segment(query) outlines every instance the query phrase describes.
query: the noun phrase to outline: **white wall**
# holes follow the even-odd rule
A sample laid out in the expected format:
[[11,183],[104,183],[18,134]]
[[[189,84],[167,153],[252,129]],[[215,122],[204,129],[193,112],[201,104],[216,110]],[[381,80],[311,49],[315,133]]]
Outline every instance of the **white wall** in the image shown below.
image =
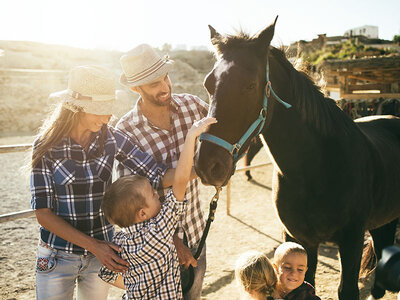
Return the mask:
[[356,35],[360,35],[365,36],[369,38],[379,38],[379,36],[378,27],[376,26],[367,25],[359,27],[358,27],[347,30],[344,35],[347,36],[353,35],[352,36]]

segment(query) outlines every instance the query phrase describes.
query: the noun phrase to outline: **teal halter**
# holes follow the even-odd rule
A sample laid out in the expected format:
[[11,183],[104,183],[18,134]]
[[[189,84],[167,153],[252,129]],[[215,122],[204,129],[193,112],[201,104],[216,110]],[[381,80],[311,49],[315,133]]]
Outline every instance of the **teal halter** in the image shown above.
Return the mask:
[[248,140],[259,134],[262,130],[266,119],[267,105],[268,98],[271,93],[274,98],[288,109],[292,106],[281,99],[274,91],[272,87],[271,83],[269,79],[269,62],[267,58],[266,73],[266,80],[267,82],[263,99],[263,106],[260,112],[258,117],[250,126],[244,134],[237,143],[233,145],[222,139],[218,137],[208,133],[202,133],[199,138],[200,141],[206,140],[207,141],[215,144],[227,150],[233,157],[234,165],[235,165],[237,161],[245,155],[244,151],[240,156],[239,154],[242,147]]

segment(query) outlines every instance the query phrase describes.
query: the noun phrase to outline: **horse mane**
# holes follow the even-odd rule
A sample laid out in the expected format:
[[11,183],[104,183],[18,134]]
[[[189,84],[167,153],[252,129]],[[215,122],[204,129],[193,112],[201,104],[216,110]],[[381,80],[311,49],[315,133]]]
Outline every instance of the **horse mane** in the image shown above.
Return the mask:
[[249,47],[253,44],[255,44],[256,36],[251,36],[247,34],[242,31],[240,31],[235,35],[231,35],[223,36],[219,35],[211,40],[212,44],[215,46],[216,52],[217,55],[221,55],[229,50],[233,49]]
[[295,68],[287,58],[283,50],[274,47],[270,47],[270,52],[275,59],[287,70],[290,75],[290,85],[292,88],[292,98],[297,100],[293,104],[300,113],[303,120],[309,125],[325,136],[329,135],[346,134],[346,135],[355,130],[357,127],[350,117],[345,114],[337,105],[335,101],[325,96],[322,92],[320,87],[316,85],[312,78],[303,70],[305,64],[301,64]]
[[[312,78],[305,72],[304,64],[299,64],[295,68],[287,58],[283,48],[279,49],[270,45],[269,49],[270,53],[287,71],[290,76],[290,85],[292,88],[292,96],[295,100],[294,106],[300,113],[304,122],[325,136],[329,135],[348,134],[354,131],[357,127],[350,117],[348,116],[337,106],[335,101],[330,98],[324,96],[320,87],[316,85]],[[221,56],[224,53],[229,52],[235,49],[249,48],[257,44],[257,35],[251,36],[241,31],[234,35],[230,35],[224,36],[218,35],[211,40],[215,47],[217,56]]]

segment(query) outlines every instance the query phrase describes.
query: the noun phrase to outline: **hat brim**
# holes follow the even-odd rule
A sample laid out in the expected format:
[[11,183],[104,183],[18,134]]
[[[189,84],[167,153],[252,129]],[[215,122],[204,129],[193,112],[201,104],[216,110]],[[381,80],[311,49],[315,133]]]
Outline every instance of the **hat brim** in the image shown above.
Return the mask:
[[148,76],[140,80],[133,82],[129,82],[126,77],[124,73],[121,74],[120,81],[121,84],[129,88],[131,87],[135,87],[143,85],[150,83],[159,78],[163,75],[168,73],[171,68],[172,68],[174,61],[172,60],[168,60],[158,69],[154,72],[152,73]]
[[110,100],[104,101],[81,100],[73,98],[68,92],[68,90],[61,91],[50,94],[49,99],[58,101],[63,104],[65,103],[67,108],[70,106],[75,107],[79,109],[84,112],[97,115],[114,115],[116,111],[115,102],[115,98]]

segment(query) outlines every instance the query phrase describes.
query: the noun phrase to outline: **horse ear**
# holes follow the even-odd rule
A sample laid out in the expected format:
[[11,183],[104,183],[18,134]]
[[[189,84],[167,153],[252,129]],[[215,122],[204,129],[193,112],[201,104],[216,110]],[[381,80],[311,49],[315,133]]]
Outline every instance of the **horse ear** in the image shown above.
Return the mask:
[[274,35],[274,31],[276,22],[277,22],[278,16],[277,16],[274,22],[266,28],[258,35],[257,40],[264,46],[269,46],[272,39]]
[[221,36],[211,25],[208,25],[210,31],[210,35],[211,43],[214,45],[218,44],[219,40],[220,42]]

